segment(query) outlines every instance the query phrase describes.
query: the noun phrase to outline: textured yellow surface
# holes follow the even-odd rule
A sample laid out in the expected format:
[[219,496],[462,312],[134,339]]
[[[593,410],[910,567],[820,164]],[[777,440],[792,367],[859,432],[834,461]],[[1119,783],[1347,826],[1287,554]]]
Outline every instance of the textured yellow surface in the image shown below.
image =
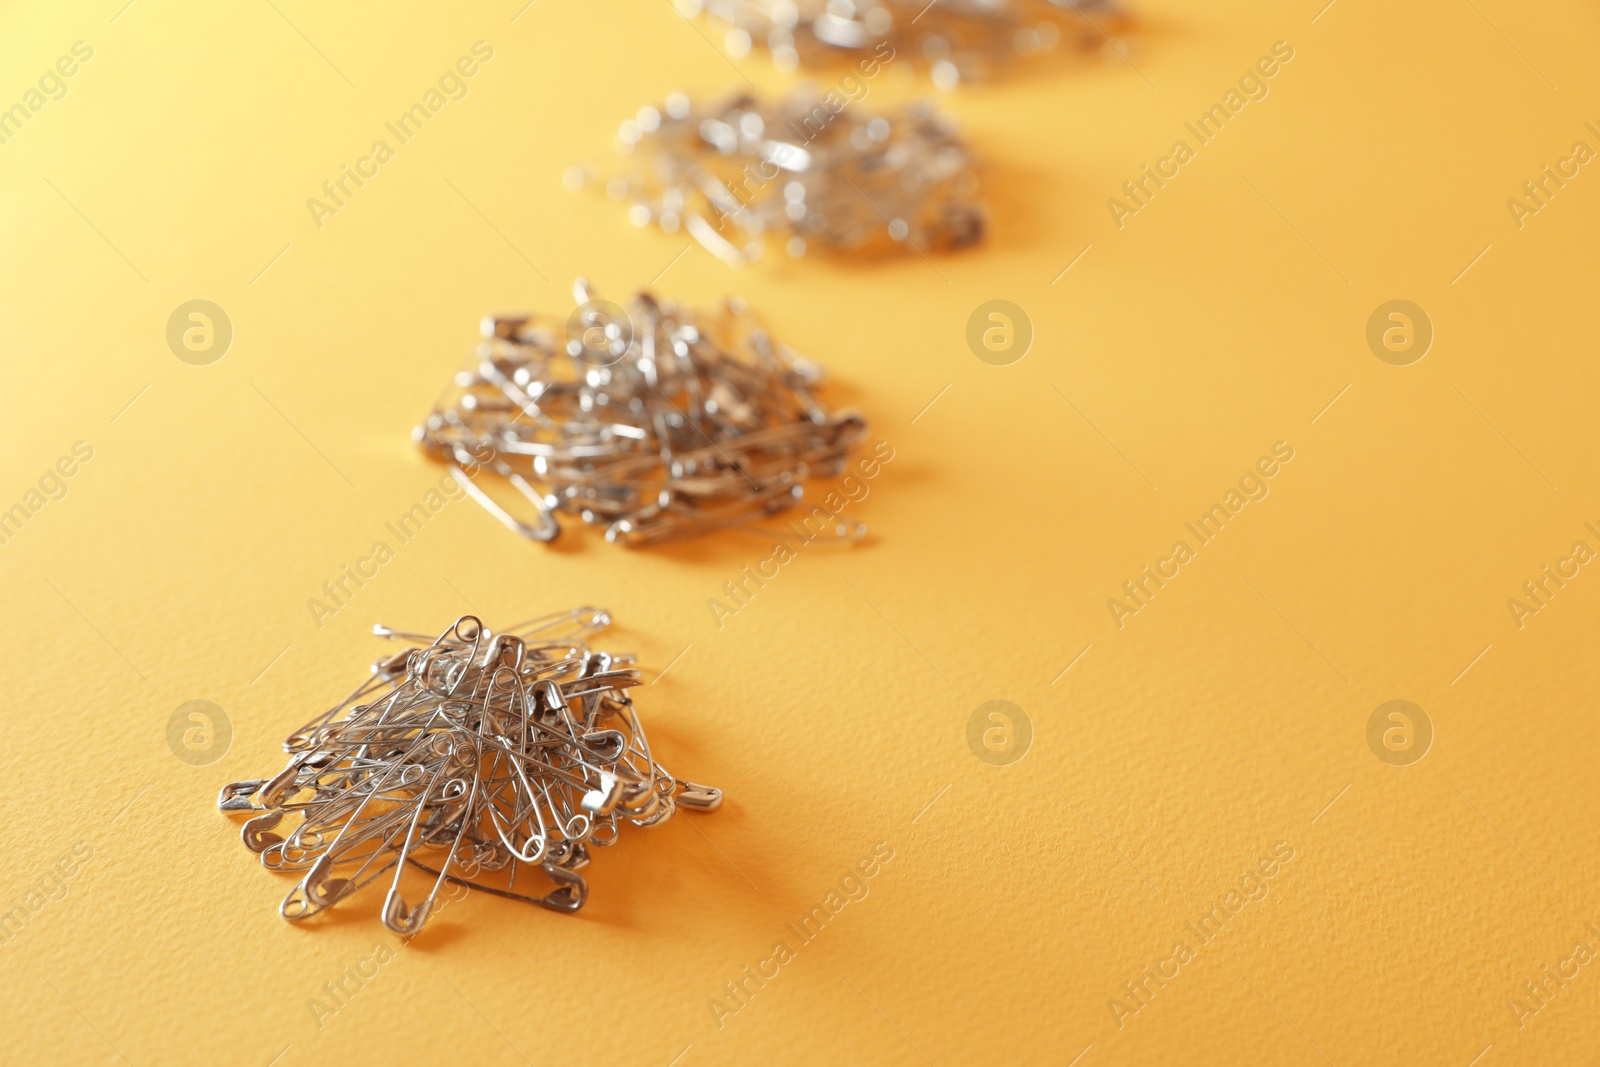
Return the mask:
[[[1138,63],[1050,69],[940,97],[985,159],[992,239],[979,251],[866,266],[781,258],[736,274],[679,236],[632,228],[605,196],[561,189],[569,164],[609,161],[615,123],[669,91],[791,85],[760,53],[732,62],[667,4],[543,1],[396,7],[104,0],[0,12],[0,106],[10,107],[80,41],[93,53],[0,149],[0,505],[30,516],[0,548],[5,676],[0,907],[22,910],[0,944],[5,1063],[959,1063],[1582,1064],[1600,1047],[1595,671],[1600,575],[1572,551],[1600,549],[1593,308],[1600,176],[1573,151],[1600,149],[1594,6],[1474,0],[1147,3]],[[728,791],[723,812],[633,832],[592,866],[590,906],[571,918],[474,894],[403,949],[377,922],[375,893],[301,928],[275,914],[289,881],[261,869],[213,804],[219,785],[279,768],[282,735],[353,685],[384,647],[366,633],[374,621],[435,630],[469,609],[493,623],[577,603],[605,604],[619,621],[608,642],[667,672],[639,701],[667,765]],[[616,298],[645,283],[700,305],[741,292],[784,339],[825,363],[895,456],[847,513],[873,531],[855,550],[809,546],[719,626],[707,602],[771,547],[736,533],[665,551],[624,552],[577,528],[554,549],[521,543],[471,503],[451,503],[320,628],[306,604],[439,480],[407,438],[491,308],[566,310],[579,272]],[[305,204],[478,42],[493,52],[454,99],[319,228]],[[1024,308],[1035,335],[1025,359],[992,367],[967,349],[968,315],[995,298]],[[167,348],[168,316],[194,298],[225,308],[235,336],[219,363],[191,367]],[[1395,298],[1423,307],[1436,334],[1422,361],[1394,367],[1368,350],[1368,316]],[[168,718],[191,699],[222,707],[234,733],[220,760],[191,766],[168,748]],[[967,723],[991,699],[1013,702],[1032,725],[1031,751],[1006,767],[976,758]],[[1280,42],[1293,54],[1208,145],[1185,130]],[[1389,700],[1414,701],[1432,727],[1431,750],[1407,766],[1402,736],[1368,746],[1368,719]],[[893,854],[807,944],[788,930],[862,860]],[[1184,139],[1193,154],[1135,214],[1111,198]],[[1185,529],[1244,479],[1238,512],[1209,544]],[[873,81],[869,105],[933,91],[902,64]],[[1178,570],[1140,606],[1122,590],[1148,566]],[[1550,164],[1570,174],[1539,206],[1522,189]],[[1527,599],[1546,565],[1577,574]]]

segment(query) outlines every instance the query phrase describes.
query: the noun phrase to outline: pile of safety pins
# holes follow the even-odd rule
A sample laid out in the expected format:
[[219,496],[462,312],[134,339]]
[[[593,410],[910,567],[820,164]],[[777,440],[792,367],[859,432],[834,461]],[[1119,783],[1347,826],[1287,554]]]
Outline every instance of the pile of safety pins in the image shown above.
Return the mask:
[[[607,540],[638,545],[692,537],[779,513],[803,499],[805,477],[838,475],[868,426],[858,413],[829,411],[813,394],[823,378],[821,368],[773,339],[740,301],[728,301],[719,314],[702,314],[642,291],[625,308],[592,297],[582,278],[573,288],[579,307],[567,320],[524,315],[485,318],[476,354],[413,437],[428,454],[448,464],[469,494],[510,528],[533,540],[550,541],[561,532],[556,513],[570,513],[605,529]],[[503,477],[533,506],[530,520],[518,519],[473,477],[483,471]]]
[[[592,650],[586,639],[610,623],[606,611],[587,607],[536,619],[495,634],[473,616],[463,616],[431,643],[379,660],[364,686],[287,737],[290,762],[276,777],[230,783],[218,797],[222,812],[252,815],[242,828],[243,843],[271,870],[305,872],[279,908],[286,920],[302,921],[384,877],[390,884],[381,914],[386,927],[406,937],[420,931],[447,881],[569,913],[582,907],[588,893],[581,869],[590,862],[590,847],[615,844],[623,822],[652,827],[677,810],[714,811],[723,800],[719,789],[676,779],[656,762],[627,690],[641,681],[632,656]],[[537,895],[528,884],[530,868],[538,868],[556,888]],[[428,636],[374,628],[381,637],[427,642]],[[402,885],[409,873],[421,896],[411,905]],[[286,818],[299,820],[292,830],[279,829]]]
[[1097,48],[1125,55],[1131,20],[1113,0],[794,0],[676,0],[685,16],[703,12],[725,27],[725,47],[736,56],[743,56],[755,44],[766,45],[780,69],[824,68],[864,56],[892,57],[904,53],[912,63],[926,64],[936,87],[952,90],[959,82],[992,78],[1032,55],[1051,52],[1064,45],[1086,51]]
[[[631,221],[673,232],[681,227],[713,254],[737,267],[762,256],[765,239],[776,236],[790,256],[801,257],[811,248],[855,256],[956,249],[980,243],[985,231],[985,213],[976,196],[979,184],[973,158],[953,122],[924,100],[881,113],[853,103],[837,93],[805,88],[770,104],[746,92],[701,105],[682,94],[669,95],[661,108],[646,106],[619,127],[618,146],[637,163],[605,184],[610,197],[628,202]],[[593,175],[579,167],[568,184],[586,184]]]

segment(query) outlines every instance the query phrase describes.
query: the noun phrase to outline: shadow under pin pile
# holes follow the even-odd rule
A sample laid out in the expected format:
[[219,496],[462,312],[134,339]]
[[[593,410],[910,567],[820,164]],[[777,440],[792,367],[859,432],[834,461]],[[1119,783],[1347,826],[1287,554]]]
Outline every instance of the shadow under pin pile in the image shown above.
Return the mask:
[[[276,777],[229,783],[218,796],[221,811],[251,816],[241,829],[244,843],[270,870],[305,872],[279,908],[286,920],[302,921],[382,878],[389,883],[381,919],[391,930],[408,937],[422,929],[446,881],[566,912],[582,908],[589,890],[580,870],[591,861],[591,848],[614,845],[624,824],[656,826],[681,808],[706,813],[721,806],[721,790],[675,778],[655,760],[627,690],[641,682],[632,657],[590,649],[586,641],[611,621],[602,609],[578,608],[493,633],[474,616],[464,616],[425,647],[413,647],[376,662],[371,678],[348,697],[291,734],[284,744],[292,759]],[[392,639],[429,641],[427,636],[377,628],[374,632]],[[528,883],[536,871],[555,887],[543,892]],[[299,820],[286,832],[284,819]]]

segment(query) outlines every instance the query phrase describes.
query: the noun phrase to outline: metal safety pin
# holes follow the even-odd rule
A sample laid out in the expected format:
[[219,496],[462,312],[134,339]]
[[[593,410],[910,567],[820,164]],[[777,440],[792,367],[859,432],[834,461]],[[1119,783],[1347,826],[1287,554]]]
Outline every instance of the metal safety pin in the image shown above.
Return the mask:
[[472,498],[512,530],[532,540],[549,542],[559,535],[560,528],[546,506],[543,498],[518,474],[510,471],[508,479],[535,507],[536,517],[534,524],[530,525],[514,517],[481,489],[458,462],[450,465],[450,470],[455,479]]

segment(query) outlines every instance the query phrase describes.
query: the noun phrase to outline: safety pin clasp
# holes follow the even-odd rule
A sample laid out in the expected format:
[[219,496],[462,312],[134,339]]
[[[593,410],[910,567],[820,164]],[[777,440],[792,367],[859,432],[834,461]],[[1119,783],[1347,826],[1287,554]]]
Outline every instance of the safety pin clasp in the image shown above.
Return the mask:
[[580,910],[586,901],[588,890],[586,880],[576,871],[550,863],[542,864],[542,869],[551,880],[558,883],[558,887],[543,897],[535,900],[539,905],[554,911],[570,913]]
[[723,801],[723,791],[717,787],[693,782],[680,780],[678,784],[682,789],[674,798],[679,806],[692,811],[708,813],[719,809]]
[[266,810],[262,807],[252,803],[251,799],[264,783],[266,779],[253,779],[229,783],[221,788],[218,798],[219,810],[226,813]]

